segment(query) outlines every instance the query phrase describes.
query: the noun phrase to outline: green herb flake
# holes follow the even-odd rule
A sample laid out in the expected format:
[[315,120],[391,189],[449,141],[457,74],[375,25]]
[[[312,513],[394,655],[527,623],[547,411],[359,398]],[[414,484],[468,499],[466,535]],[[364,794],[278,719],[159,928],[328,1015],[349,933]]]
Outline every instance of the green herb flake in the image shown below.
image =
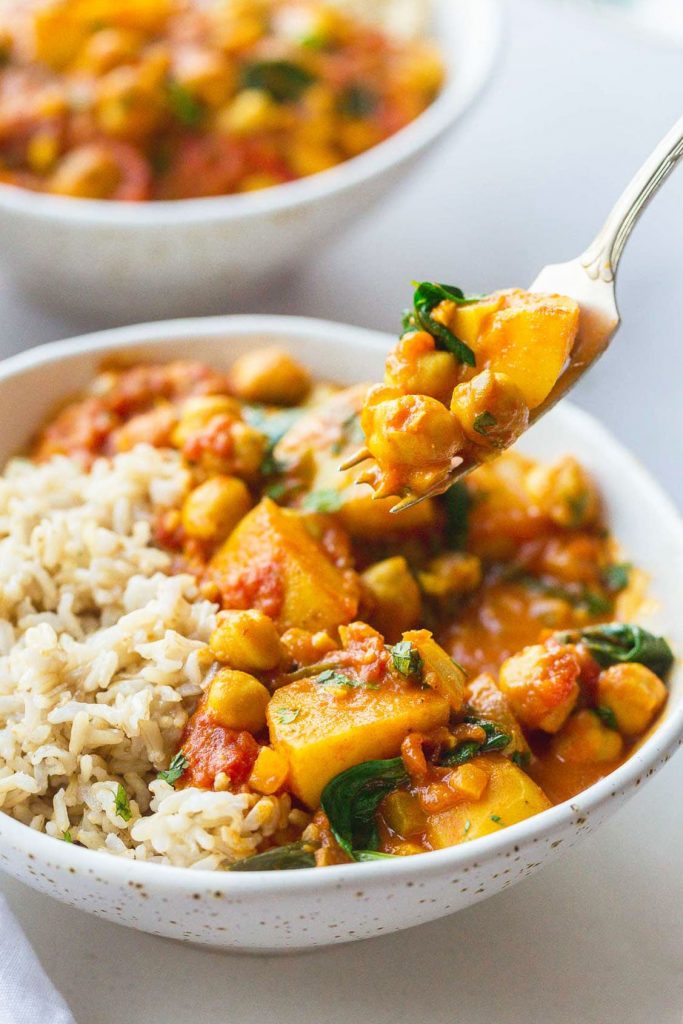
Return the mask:
[[326,686],[336,686],[354,688],[362,687],[364,683],[334,669],[328,669],[313,678],[317,685]]
[[514,751],[511,756],[511,761],[521,769],[524,770],[529,766],[531,759],[531,755],[529,751]]
[[119,782],[115,796],[115,812],[120,818],[126,822],[130,821],[132,814],[127,793],[123,785]]
[[74,841],[70,830],[65,830],[62,834],[62,839],[64,842],[72,844]]
[[569,508],[571,519],[571,526],[576,527],[580,526],[584,521],[590,500],[590,497],[587,491],[583,491],[578,494],[568,499],[567,504]]
[[311,492],[304,497],[302,504],[303,510],[319,513],[333,513],[339,511],[343,503],[343,499],[341,493],[333,489],[323,489]]
[[632,568],[631,563],[615,563],[603,568],[601,575],[601,580],[604,586],[611,592],[616,593],[624,590],[628,585]]
[[473,423],[473,429],[479,434],[486,437],[491,429],[499,424],[497,420],[489,411],[485,411],[475,416]]
[[353,119],[360,119],[367,118],[378,108],[378,95],[372,90],[358,83],[354,83],[346,87],[340,95],[337,102],[338,112],[344,116]]
[[241,86],[245,89],[255,89],[267,92],[278,103],[297,102],[304,93],[316,80],[314,75],[301,65],[285,60],[264,60],[247,64],[243,69],[241,79]]
[[266,486],[263,493],[274,501],[278,501],[282,499],[289,489],[288,484],[284,481],[278,481]]
[[503,824],[501,816],[500,816],[496,814],[491,814],[490,817],[491,821],[492,821],[497,824]]
[[184,773],[189,765],[189,761],[182,752],[178,752],[172,759],[167,769],[158,773],[157,779],[167,782],[169,785],[174,786]]
[[410,641],[402,641],[388,648],[391,654],[394,668],[402,675],[408,677],[420,676],[422,672],[423,660],[419,652]]
[[167,95],[170,108],[174,116],[183,126],[191,128],[199,125],[204,115],[204,108],[185,87],[175,81],[169,81],[167,85]]
[[470,831],[471,826],[471,822],[468,818],[465,823],[463,831],[464,836],[465,835]]
[[443,497],[443,502],[445,509],[446,519],[444,533],[444,540],[447,547],[452,550],[461,550],[466,546],[469,524],[469,518],[472,500],[466,484],[461,481],[452,486]]
[[595,708],[595,713],[601,720],[605,726],[614,731],[618,731],[618,726],[616,717],[614,712],[609,706],[602,705]]
[[299,716],[299,709],[286,708],[282,707],[275,710],[275,714],[280,724],[286,725],[294,722]]

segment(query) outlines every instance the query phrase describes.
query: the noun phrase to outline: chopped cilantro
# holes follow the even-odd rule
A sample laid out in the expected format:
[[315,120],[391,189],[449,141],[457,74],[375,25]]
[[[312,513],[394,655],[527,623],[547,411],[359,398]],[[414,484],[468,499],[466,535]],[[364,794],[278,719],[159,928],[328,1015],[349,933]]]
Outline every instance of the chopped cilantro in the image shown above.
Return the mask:
[[315,683],[324,686],[329,686],[353,688],[378,689],[378,684],[367,683],[362,680],[356,679],[334,669],[328,669],[318,675],[313,677]]
[[158,773],[157,779],[166,782],[173,787],[187,769],[189,762],[186,757],[182,752],[178,752],[171,761],[168,769]]
[[423,663],[422,657],[419,652],[410,641],[402,641],[388,648],[392,656],[392,661],[394,666],[398,672],[405,676],[417,676],[421,675]]
[[74,841],[70,830],[65,830],[62,834],[62,841],[69,843],[73,843]]
[[378,98],[375,92],[360,84],[355,83],[346,87],[340,95],[337,102],[337,109],[342,115],[354,119],[366,118],[374,112],[378,103]]
[[275,713],[280,723],[285,725],[290,724],[298,718],[299,714],[299,709],[283,708],[285,707],[275,709]]
[[464,827],[463,832],[466,835],[469,831],[471,827],[471,822],[468,818],[465,823]]
[[130,821],[132,816],[132,812],[129,804],[129,800],[125,789],[123,785],[119,782],[115,796],[115,811],[118,816],[126,822]]
[[595,708],[595,713],[607,727],[615,731],[618,731],[618,725],[614,711],[609,706],[602,705]]
[[491,814],[490,817],[491,821],[492,821],[497,824],[502,824],[502,819],[499,815],[495,814]]
[[526,769],[529,765],[531,758],[530,751],[514,751],[511,756],[512,762],[522,769]]
[[496,418],[489,411],[485,411],[475,416],[473,423],[473,429],[479,434],[485,437],[487,436],[491,428],[497,426],[498,422]]
[[343,502],[341,494],[337,491],[332,489],[322,489],[317,491],[313,491],[306,495],[302,503],[302,508],[308,511],[320,513],[333,513],[337,511],[341,508]]

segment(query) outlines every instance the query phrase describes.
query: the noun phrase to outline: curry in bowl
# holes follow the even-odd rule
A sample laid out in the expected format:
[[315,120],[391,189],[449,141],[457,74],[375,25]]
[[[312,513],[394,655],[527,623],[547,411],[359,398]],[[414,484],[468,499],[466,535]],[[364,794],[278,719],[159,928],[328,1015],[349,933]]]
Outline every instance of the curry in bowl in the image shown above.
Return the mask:
[[409,124],[430,105],[442,87],[444,71],[440,56],[426,39],[400,37],[322,0],[209,0],[5,0],[0,11],[0,182],[76,198],[127,200],[170,200],[259,190],[323,171],[364,152]]
[[105,368],[85,394],[62,409],[43,427],[26,457],[11,459],[0,481],[0,598],[2,605],[0,716],[0,802],[7,814],[58,839],[127,858],[191,867],[242,870],[306,867],[414,854],[463,843],[501,830],[576,794],[622,764],[666,703],[671,654],[666,641],[642,629],[635,618],[644,583],[611,536],[593,481],[570,455],[545,466],[511,452],[485,463],[448,491],[396,516],[389,496],[376,499],[360,468],[338,469],[363,440],[362,417],[369,386],[337,387],[317,382],[282,349],[248,351],[226,371],[190,361]]

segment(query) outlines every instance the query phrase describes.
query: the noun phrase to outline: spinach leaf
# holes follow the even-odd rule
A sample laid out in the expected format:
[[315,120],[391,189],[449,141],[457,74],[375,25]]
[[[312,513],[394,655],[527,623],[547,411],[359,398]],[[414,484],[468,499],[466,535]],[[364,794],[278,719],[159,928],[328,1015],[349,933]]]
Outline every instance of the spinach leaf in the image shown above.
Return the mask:
[[592,590],[584,586],[580,590],[575,590],[552,583],[530,574],[524,573],[513,573],[508,577],[533,591],[546,596],[563,600],[575,608],[583,608],[591,615],[596,616],[610,613],[613,608],[613,602],[611,597]]
[[274,713],[280,724],[292,724],[299,716],[299,709],[280,707],[281,708],[276,708]]
[[175,118],[185,127],[196,127],[202,120],[204,113],[203,107],[187,89],[179,83],[174,81],[168,81],[167,90],[168,103]]
[[613,664],[634,662],[645,665],[661,678],[665,677],[673,664],[674,656],[668,643],[664,638],[656,636],[636,624],[609,623],[585,628],[584,630],[555,634],[560,643],[574,643],[580,641],[586,646],[599,665],[607,667]]
[[476,359],[473,350],[446,327],[432,317],[432,311],[443,301],[448,300],[463,305],[478,301],[477,297],[467,298],[458,287],[430,282],[419,283],[414,294],[414,316],[417,326],[433,336],[437,346],[451,353],[460,362],[471,367],[476,367]]
[[618,731],[618,724],[613,710],[607,706],[601,705],[594,709],[595,713],[607,727],[615,731]]
[[495,416],[488,411],[484,411],[475,417],[473,423],[473,428],[476,432],[485,437],[487,436],[491,428],[496,426],[498,422]]
[[444,539],[447,547],[456,550],[464,548],[467,540],[469,514],[472,503],[471,496],[465,483],[461,481],[454,484],[444,495],[443,502],[445,506],[446,516]]
[[285,60],[264,60],[247,64],[243,69],[241,77],[241,87],[247,89],[257,89],[267,92],[278,103],[296,102],[315,80],[315,76],[301,65]]
[[315,867],[315,858],[313,848],[309,845],[302,842],[296,842],[288,845],[273,848],[264,852],[235,862],[227,869],[231,871],[253,871],[298,869]]
[[395,859],[397,855],[393,854],[383,853],[378,851],[368,850],[354,851],[354,859],[358,862],[368,862],[382,860]]
[[265,407],[254,405],[245,405],[242,410],[243,418],[247,423],[266,437],[267,441],[266,452],[260,468],[260,473],[264,476],[271,476],[280,472],[285,468],[278,463],[273,453],[277,444],[302,415],[302,409],[289,409],[270,412]]
[[414,676],[420,676],[422,672],[423,660],[419,652],[410,641],[402,641],[388,648],[392,656],[392,661],[394,666],[398,672],[407,677]]
[[321,796],[321,806],[328,819],[332,830],[340,846],[355,859],[359,858],[359,851],[375,850],[379,844],[375,815],[379,804],[386,795],[409,781],[402,759],[398,757],[393,759],[368,761],[352,767],[339,774],[326,785]]
[[157,778],[166,782],[173,787],[184,773],[189,765],[189,761],[182,752],[178,752],[171,761],[168,769],[158,773]]
[[529,766],[531,759],[531,755],[529,751],[514,751],[511,756],[511,761],[524,771]]
[[445,752],[441,757],[440,762],[441,766],[453,767],[467,762],[477,755],[499,751],[505,749],[511,741],[512,737],[503,731],[499,725],[491,721],[471,716],[465,716],[464,722],[477,726],[483,729],[486,735],[485,741],[481,744],[475,741],[466,741],[460,744],[452,750]]

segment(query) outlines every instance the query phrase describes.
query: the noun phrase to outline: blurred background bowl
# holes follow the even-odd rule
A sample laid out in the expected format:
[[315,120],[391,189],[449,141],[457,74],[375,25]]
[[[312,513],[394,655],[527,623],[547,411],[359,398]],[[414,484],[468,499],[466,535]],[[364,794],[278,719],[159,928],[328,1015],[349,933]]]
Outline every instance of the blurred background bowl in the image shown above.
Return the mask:
[[447,84],[435,102],[409,126],[369,151],[324,173],[254,193],[168,202],[131,203],[63,198],[0,184],[0,257],[9,276],[36,301],[70,312],[89,312],[118,321],[230,310],[232,298],[317,251],[319,244],[360,216],[406,176],[418,157],[431,149],[473,103],[493,69],[500,35],[500,16],[497,0],[434,0],[434,32],[447,66]]

